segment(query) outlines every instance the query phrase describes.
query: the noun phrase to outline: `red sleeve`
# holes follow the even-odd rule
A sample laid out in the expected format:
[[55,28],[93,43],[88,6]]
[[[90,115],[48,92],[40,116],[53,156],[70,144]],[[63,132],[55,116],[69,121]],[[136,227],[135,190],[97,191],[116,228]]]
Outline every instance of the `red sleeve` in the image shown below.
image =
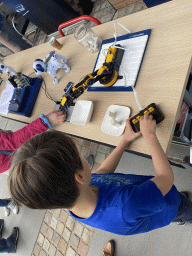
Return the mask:
[[[17,149],[18,148],[28,140],[32,138],[34,136],[47,130],[48,127],[44,124],[40,118],[39,118],[27,125],[23,128],[17,131],[10,134],[4,133],[5,132],[0,132],[0,150],[6,150],[11,152]],[[8,170],[10,166],[11,157],[9,156],[0,154],[0,173],[4,172]]]
[[14,151],[28,140],[32,138],[35,135],[43,132],[47,130],[48,127],[44,124],[40,118],[39,118],[27,125],[23,128],[15,132],[8,134],[4,132],[0,132],[0,150]]

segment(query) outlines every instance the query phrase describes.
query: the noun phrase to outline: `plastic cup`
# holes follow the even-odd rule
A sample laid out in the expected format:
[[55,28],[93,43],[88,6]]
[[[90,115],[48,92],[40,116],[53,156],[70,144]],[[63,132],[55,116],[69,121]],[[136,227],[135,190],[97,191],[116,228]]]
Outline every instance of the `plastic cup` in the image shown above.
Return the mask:
[[61,50],[63,46],[54,38],[56,37],[52,37],[49,41],[49,45],[59,50]]

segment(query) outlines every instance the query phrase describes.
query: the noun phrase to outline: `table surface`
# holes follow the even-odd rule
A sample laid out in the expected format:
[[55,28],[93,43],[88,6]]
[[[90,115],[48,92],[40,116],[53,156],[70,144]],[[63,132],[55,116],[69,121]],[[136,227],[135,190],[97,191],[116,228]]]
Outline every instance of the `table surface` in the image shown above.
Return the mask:
[[[165,120],[157,125],[157,135],[165,153],[167,153],[171,142],[174,130],[178,117],[186,86],[187,81],[191,68],[192,38],[192,2],[187,0],[175,0],[170,2],[126,16],[110,22],[94,27],[93,29],[97,35],[104,39],[113,37],[114,31],[114,22],[117,21],[133,32],[135,32],[147,29],[152,29],[151,34],[137,82],[136,87],[141,106],[145,107],[153,102],[159,105],[165,116]],[[93,101],[94,107],[92,117],[89,123],[84,126],[67,123],[62,124],[56,127],[56,129],[85,138],[111,145],[117,145],[123,136],[114,136],[106,134],[101,131],[101,125],[107,108],[111,105],[118,105],[131,107],[131,115],[137,114],[138,108],[132,92],[92,92],[86,91],[77,99]],[[64,47],[57,53],[66,56],[71,70],[67,75],[62,68],[58,73],[59,83],[54,86],[52,77],[45,73],[43,75],[49,94],[55,99],[61,99],[64,93],[63,90],[69,81],[76,84],[87,74],[92,72],[98,53],[93,54],[86,51],[83,47],[78,44],[73,35],[69,35],[58,40]],[[36,58],[44,58],[53,48],[46,43],[40,45],[24,51],[9,56],[4,59],[5,65],[13,67],[18,72],[28,75],[33,72],[33,63]],[[32,114],[31,118],[12,114],[8,114],[9,118],[29,123],[39,117],[41,113],[45,114],[53,110],[55,104],[46,97],[43,89],[41,89]],[[129,149],[135,151],[142,153],[149,154],[149,150],[143,138],[141,137],[130,145]],[[125,33],[124,29],[117,25],[117,33]],[[3,82],[0,88],[0,94],[7,84]],[[7,75],[3,74],[3,78],[7,79]]]

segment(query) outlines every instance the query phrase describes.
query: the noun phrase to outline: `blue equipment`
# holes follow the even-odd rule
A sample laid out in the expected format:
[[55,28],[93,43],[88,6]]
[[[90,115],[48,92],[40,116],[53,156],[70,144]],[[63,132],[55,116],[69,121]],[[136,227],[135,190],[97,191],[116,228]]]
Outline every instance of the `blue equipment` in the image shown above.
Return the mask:
[[11,113],[25,116],[30,117],[32,113],[33,109],[34,106],[43,80],[40,78],[32,78],[25,76],[29,81],[30,82],[30,86],[26,86],[22,88],[20,87],[15,88],[12,99],[10,102],[9,109],[9,113]]

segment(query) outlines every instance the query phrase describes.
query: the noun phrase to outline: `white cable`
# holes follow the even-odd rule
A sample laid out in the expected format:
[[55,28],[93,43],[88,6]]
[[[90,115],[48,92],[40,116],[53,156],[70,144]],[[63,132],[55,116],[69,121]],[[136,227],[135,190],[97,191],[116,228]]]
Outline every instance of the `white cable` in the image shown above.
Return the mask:
[[[130,31],[122,25],[122,24],[118,22],[114,22],[114,26],[115,31],[114,36],[115,40],[112,45],[112,47],[115,43],[116,44],[117,33],[116,32],[116,25],[115,24],[117,24],[121,26],[123,28],[129,33],[131,33],[131,31]],[[122,34],[117,34],[120,35]]]
[[[112,47],[126,50],[130,50],[123,47],[115,46],[115,45],[117,41],[117,37],[116,28],[115,24],[117,24],[121,26],[123,28],[129,33],[131,33],[131,31],[124,27],[121,23],[117,22],[114,22],[114,27],[115,31],[114,36],[115,39],[111,46],[108,48]],[[103,49],[102,52],[103,55],[106,56],[107,56],[108,49]],[[118,34],[120,36],[123,34]]]
[[[134,93],[135,99],[138,107],[141,112],[142,108],[139,101],[136,90],[135,89],[133,86],[130,86],[132,89]],[[124,83],[125,87],[127,87],[126,82],[126,76],[124,72],[123,71],[124,75],[125,80],[124,78]]]

